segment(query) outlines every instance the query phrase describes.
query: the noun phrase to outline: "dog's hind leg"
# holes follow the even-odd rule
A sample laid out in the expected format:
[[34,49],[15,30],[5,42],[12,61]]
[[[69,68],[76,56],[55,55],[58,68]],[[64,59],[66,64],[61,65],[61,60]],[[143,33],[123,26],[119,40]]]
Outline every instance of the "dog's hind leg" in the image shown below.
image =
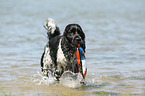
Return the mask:
[[52,65],[52,61],[50,55],[50,50],[48,46],[46,46],[44,50],[44,52],[41,59],[41,63],[42,71],[43,75],[48,75],[46,74],[49,69],[51,69]]
[[59,81],[59,79],[64,72],[64,67],[60,64],[58,62],[56,70],[54,72],[54,76],[55,76],[57,81]]
[[44,55],[45,51],[44,51],[41,57],[41,62],[40,60],[41,68],[41,72],[43,72],[43,68],[44,62],[43,64]]

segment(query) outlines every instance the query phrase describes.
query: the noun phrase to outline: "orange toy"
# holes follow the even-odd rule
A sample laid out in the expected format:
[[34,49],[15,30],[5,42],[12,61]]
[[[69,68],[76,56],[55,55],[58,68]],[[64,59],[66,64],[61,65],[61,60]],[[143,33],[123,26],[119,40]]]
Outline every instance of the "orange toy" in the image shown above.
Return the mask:
[[80,44],[78,44],[77,55],[78,68],[83,77],[82,81],[81,81],[83,84],[87,73],[87,68],[85,62],[85,54],[83,50],[80,46]]

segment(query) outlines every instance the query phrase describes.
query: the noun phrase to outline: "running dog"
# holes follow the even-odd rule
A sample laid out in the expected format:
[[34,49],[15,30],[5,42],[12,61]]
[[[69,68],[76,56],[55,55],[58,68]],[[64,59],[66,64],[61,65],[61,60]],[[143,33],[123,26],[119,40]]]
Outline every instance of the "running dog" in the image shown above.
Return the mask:
[[56,77],[57,81],[65,71],[70,71],[76,73],[80,72],[79,71],[78,68],[76,52],[77,52],[77,45],[80,44],[84,51],[84,53],[86,48],[85,41],[85,34],[82,29],[80,25],[78,24],[68,24],[65,29],[63,35],[60,35],[60,31],[56,24],[53,20],[49,18],[44,25],[44,27],[47,31],[47,36],[49,40],[44,49],[44,51],[41,58],[41,65],[42,73],[47,76],[49,75],[49,72],[54,73],[52,74]]

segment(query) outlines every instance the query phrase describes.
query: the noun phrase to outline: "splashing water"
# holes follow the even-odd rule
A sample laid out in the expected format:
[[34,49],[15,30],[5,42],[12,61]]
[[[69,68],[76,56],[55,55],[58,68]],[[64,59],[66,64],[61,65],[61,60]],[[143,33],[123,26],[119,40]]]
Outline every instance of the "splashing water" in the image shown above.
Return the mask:
[[79,82],[82,80],[82,75],[79,73],[76,74],[69,71],[67,71],[63,73],[60,79],[59,84],[58,83],[58,82],[54,76],[50,74],[49,77],[49,78],[45,76],[43,76],[41,72],[39,72],[35,73],[32,77],[31,75],[31,78],[30,78],[32,82],[33,82],[37,85],[49,85],[47,86],[51,85],[55,85],[57,82],[58,85],[65,86],[71,88],[78,88],[82,86],[83,85]]
[[72,88],[76,88],[81,87],[82,84],[80,82],[82,78],[81,74],[76,74],[69,71],[66,71],[66,73],[65,71],[60,79],[60,84],[64,86]]
[[43,76],[41,72],[38,72],[32,76],[31,79],[35,84],[40,85],[52,85],[56,83],[56,81],[55,77],[50,74],[49,77],[49,78],[45,76]]

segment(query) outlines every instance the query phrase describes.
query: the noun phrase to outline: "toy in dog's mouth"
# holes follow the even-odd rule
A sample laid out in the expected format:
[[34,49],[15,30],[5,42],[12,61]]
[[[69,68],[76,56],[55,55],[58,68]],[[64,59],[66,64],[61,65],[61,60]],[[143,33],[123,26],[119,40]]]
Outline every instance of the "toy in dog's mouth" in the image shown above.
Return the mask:
[[82,83],[86,82],[85,81],[85,79],[87,72],[87,68],[85,62],[85,54],[83,49],[79,43],[77,46],[78,47],[77,50],[77,59],[79,72],[81,73],[83,78],[81,82]]

